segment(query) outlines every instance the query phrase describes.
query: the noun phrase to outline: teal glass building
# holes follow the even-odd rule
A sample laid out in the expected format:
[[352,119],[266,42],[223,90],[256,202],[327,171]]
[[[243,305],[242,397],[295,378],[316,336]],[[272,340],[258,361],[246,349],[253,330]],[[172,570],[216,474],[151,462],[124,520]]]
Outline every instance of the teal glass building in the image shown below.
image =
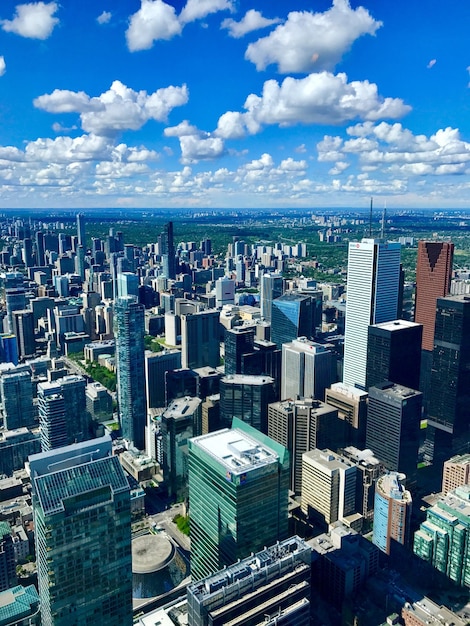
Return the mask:
[[73,445],[31,456],[29,460],[33,492],[33,508],[39,592],[41,600],[42,626],[79,626],[97,624],[115,626],[132,623],[132,574],[130,488],[126,477],[117,457],[112,456],[111,437],[103,437],[87,442]]
[[299,293],[291,292],[283,295],[272,302],[271,319],[271,339],[281,350],[282,344],[291,342],[298,337],[304,336],[310,338],[315,334],[314,321],[314,305],[311,297]]
[[191,573],[193,581],[206,577],[231,564],[288,536],[289,455],[285,448],[242,421],[234,418],[232,429],[225,429],[197,437],[189,440],[189,488],[191,543]]
[[138,450],[143,450],[145,446],[146,406],[144,326],[144,306],[138,303],[136,297],[132,296],[117,297],[114,306],[114,331],[116,342],[117,388],[119,411],[119,416],[123,437],[132,443]]

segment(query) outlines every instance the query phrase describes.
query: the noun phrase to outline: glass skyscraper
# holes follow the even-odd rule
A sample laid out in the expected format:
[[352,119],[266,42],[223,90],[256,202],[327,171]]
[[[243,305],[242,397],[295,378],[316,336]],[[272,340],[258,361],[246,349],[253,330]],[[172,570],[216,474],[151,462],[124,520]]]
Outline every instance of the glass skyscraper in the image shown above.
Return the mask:
[[198,580],[234,563],[239,559],[287,537],[288,533],[289,454],[285,448],[239,420],[234,420],[233,428],[221,430],[189,440],[189,489],[191,540],[191,572],[193,580]]
[[146,404],[145,371],[144,357],[145,353],[144,338],[144,306],[138,303],[136,298],[132,296],[118,297],[114,305],[114,332],[116,341],[117,387],[119,410],[119,416],[123,437],[133,443],[136,448],[143,450],[145,446]]
[[311,338],[314,333],[314,306],[311,297],[297,293],[289,293],[283,295],[272,302],[271,321],[271,339],[280,350],[283,343],[288,343],[301,336]]
[[85,624],[104,624],[114,626],[132,623],[132,574],[130,488],[126,477],[117,457],[112,455],[112,445],[109,436],[31,456],[30,465],[33,490],[33,507],[39,592],[41,599],[42,626],[81,626]]

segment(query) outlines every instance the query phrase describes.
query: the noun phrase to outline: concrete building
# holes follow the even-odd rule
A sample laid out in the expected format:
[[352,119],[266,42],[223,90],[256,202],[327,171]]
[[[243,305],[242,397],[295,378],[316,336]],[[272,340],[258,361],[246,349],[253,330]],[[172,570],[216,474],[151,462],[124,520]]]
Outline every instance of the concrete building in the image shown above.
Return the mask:
[[406,475],[395,472],[391,472],[382,476],[376,483],[374,514],[374,521],[372,541],[382,552],[390,555],[393,549],[393,542],[403,545],[407,544],[409,538],[412,503],[411,493],[402,486]]
[[402,610],[401,615],[405,626],[468,626],[468,618],[462,618],[447,607],[434,603],[429,597],[425,597],[412,603],[406,602]]
[[415,474],[418,460],[419,434],[422,404],[422,393],[406,387],[388,382],[369,388],[369,400],[366,437],[366,445],[389,471],[399,471],[405,473],[410,478]]
[[356,484],[356,508],[358,512],[362,514],[366,522],[371,523],[373,520],[375,493],[375,486],[378,479],[385,473],[385,469],[382,463],[373,455],[372,451],[368,449],[360,450],[352,446],[348,446],[340,451],[342,456],[355,465],[358,470]]
[[191,569],[193,580],[199,580],[263,548],[287,537],[288,527],[287,513],[289,481],[289,458],[286,449],[240,420],[234,420],[233,428],[221,430],[189,440],[189,489],[191,536],[192,543],[191,558]]
[[270,273],[266,273],[261,276],[260,283],[260,297],[261,317],[267,321],[271,321],[272,315],[272,302],[283,295],[283,278],[281,274]]
[[132,622],[131,523],[129,484],[116,456],[112,456],[111,438],[106,437],[30,457],[39,592],[41,599],[42,626],[76,626],[88,623],[100,623],[118,626]]
[[188,623],[192,626],[223,626],[229,624],[252,624],[309,626],[310,622],[310,571],[311,549],[300,537],[294,536],[243,559],[239,562],[188,586],[187,596]]
[[461,586],[470,587],[470,562],[468,558],[468,548],[470,540],[470,486],[466,485],[455,489],[440,500],[426,511],[426,520],[420,524],[420,529],[414,534],[413,552],[418,556],[429,563],[444,575],[451,579],[454,583]]
[[447,495],[450,491],[454,491],[458,487],[470,484],[470,454],[464,454],[462,455],[457,455],[446,461],[445,461],[443,469],[442,488],[442,495]]
[[361,524],[361,515],[356,515],[356,489],[357,469],[353,463],[327,449],[323,450],[315,449],[303,454],[301,509],[304,514],[322,524],[330,524],[339,520],[346,522],[350,526]]
[[268,405],[268,436],[287,448],[290,454],[291,461],[290,474],[290,489],[300,495],[302,488],[302,469],[303,465],[302,458],[304,453],[315,448],[327,448],[336,449],[345,443],[337,437],[338,429],[338,413],[336,409],[322,402],[307,398],[272,403]]
[[368,393],[355,387],[341,382],[331,384],[330,388],[325,390],[325,403],[337,409],[339,419],[343,421],[344,437],[346,444],[361,448],[365,446],[368,399]]
[[235,300],[235,281],[228,277],[224,276],[225,277],[219,277],[215,283],[216,308],[219,309],[228,304],[234,304]]
[[298,397],[310,397],[322,400],[326,390],[336,379],[336,359],[331,351],[319,344],[309,340],[305,337],[300,337],[282,345],[282,366],[281,389],[281,399],[294,399]]
[[369,325],[397,319],[400,273],[400,244],[371,239],[363,239],[362,242],[349,242],[345,333],[343,382],[365,390],[366,384],[367,342]]
[[192,369],[205,366],[209,366],[214,368],[218,366],[220,361],[219,328],[219,312],[212,310],[206,310],[194,314],[184,315],[181,316],[181,335],[182,367]]

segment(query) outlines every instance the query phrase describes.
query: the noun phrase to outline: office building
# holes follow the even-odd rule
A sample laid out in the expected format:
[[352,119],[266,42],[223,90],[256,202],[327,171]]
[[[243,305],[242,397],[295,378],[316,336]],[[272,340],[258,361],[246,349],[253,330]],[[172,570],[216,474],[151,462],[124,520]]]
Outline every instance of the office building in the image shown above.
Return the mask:
[[426,520],[421,523],[419,530],[415,532],[413,544],[413,551],[416,555],[429,563],[440,572],[459,586],[470,587],[470,561],[468,557],[468,547],[470,539],[470,487],[466,485],[456,489],[437,501],[435,505],[426,510]]
[[86,386],[86,380],[81,375],[67,375],[59,378],[55,381],[60,387],[60,392],[64,399],[66,418],[67,444],[84,441],[90,438],[90,417],[86,409],[86,396],[85,392]]
[[168,406],[172,400],[188,396],[191,397],[199,397],[199,376],[194,370],[186,369],[179,369],[165,371],[165,406]]
[[212,310],[206,310],[193,314],[181,315],[181,337],[182,367],[192,369],[207,366],[214,368],[218,366],[220,361],[219,320],[219,312]]
[[216,301],[215,305],[217,309],[219,309],[226,305],[233,305],[235,301],[235,281],[227,276],[222,276],[224,277],[219,277],[215,283],[215,295]]
[[65,446],[70,443],[67,438],[66,417],[66,412],[64,398],[61,391],[60,385],[55,382],[44,382],[38,384],[38,409],[39,423],[41,435],[41,447],[44,452]]
[[12,363],[16,366],[18,363],[18,348],[16,336],[14,334],[6,333],[0,333],[0,363]]
[[355,466],[344,458],[327,449],[322,450],[314,449],[303,454],[302,461],[302,475],[301,506],[302,512],[310,518],[322,524],[329,524],[351,518],[348,526],[360,523],[360,515],[356,515],[356,483],[357,471]]
[[17,339],[18,353],[20,360],[23,360],[29,357],[33,357],[36,351],[36,344],[34,328],[34,316],[32,310],[20,310],[12,312],[13,326],[13,331]]
[[144,358],[145,349],[144,344],[144,307],[138,303],[135,297],[129,296],[115,299],[114,307],[114,331],[116,342],[117,385],[119,412],[119,417],[123,437],[129,441],[141,451],[145,446],[145,430],[147,414],[146,405],[145,373]]
[[165,406],[165,376],[166,372],[181,368],[181,352],[176,349],[169,349],[156,353],[145,351],[145,371],[147,395],[147,409],[156,408]]
[[87,384],[85,389],[86,409],[92,421],[102,422],[111,420],[113,416],[113,401],[111,393],[101,383],[94,381]]
[[43,626],[95,624],[119,625],[132,623],[131,513],[129,484],[117,457],[112,455],[112,445],[109,436],[74,445],[30,457],[30,467],[33,492],[33,508],[39,593],[41,598],[41,613]]
[[198,398],[185,397],[173,400],[161,416],[161,426],[163,461],[163,474],[169,495],[180,499],[187,495],[188,459],[188,440],[193,437],[202,434],[202,401]]
[[343,382],[364,389],[366,385],[367,342],[369,325],[397,319],[400,273],[400,244],[364,238],[362,242],[349,242],[345,333]]
[[202,415],[201,419],[202,425],[202,434],[206,434],[221,429],[220,416],[220,394],[214,394],[206,397],[201,406]]
[[4,591],[16,585],[17,580],[16,577],[15,556],[13,540],[11,533],[11,528],[9,523],[5,521],[0,521],[0,592]]
[[395,472],[390,472],[379,478],[376,484],[374,509],[372,542],[383,552],[390,555],[394,548],[393,543],[404,545],[408,543],[412,505],[411,493],[405,489],[403,485],[406,475]]
[[276,299],[272,302],[271,323],[271,339],[280,350],[283,343],[288,343],[293,341],[299,337],[311,338],[314,334],[314,304],[311,297],[297,293],[296,292],[287,293]]
[[366,447],[372,450],[374,454],[384,465],[390,471],[397,471],[405,473],[409,478],[413,477],[417,469],[420,425],[422,409],[422,393],[406,387],[389,382],[374,387],[370,387],[366,436]]
[[86,247],[86,243],[85,222],[85,217],[83,213],[78,213],[76,217],[77,227],[77,233],[78,245],[82,245],[82,246]]
[[7,314],[8,332],[14,334],[13,313],[15,311],[26,310],[26,294],[24,286],[17,286],[19,287],[5,289],[5,301]]
[[261,276],[260,283],[260,299],[261,317],[267,321],[271,321],[272,311],[272,302],[283,295],[283,279],[282,275],[273,273],[266,273]]
[[139,279],[137,275],[132,272],[123,272],[117,274],[116,282],[117,284],[117,296],[119,297],[134,296],[138,299],[139,291]]
[[188,623],[192,626],[223,626],[227,624],[253,624],[306,626],[310,625],[310,572],[311,548],[300,537],[294,536],[262,550],[218,572],[188,586],[187,594]]
[[338,411],[333,407],[312,398],[299,398],[295,400],[286,400],[268,404],[268,436],[288,449],[291,461],[290,472],[290,489],[300,495],[302,488],[302,457],[304,453],[315,448],[330,448],[335,450],[345,444],[341,436],[340,422],[338,422]]
[[444,462],[442,484],[442,495],[447,495],[450,491],[454,491],[458,487],[470,484],[470,454],[463,454],[461,455],[457,455]]
[[304,337],[299,337],[291,342],[282,344],[282,365],[281,388],[281,399],[294,399],[298,397],[310,397],[322,400],[325,394],[325,389],[336,381],[336,359],[332,352],[320,344],[311,341]]
[[162,235],[160,239],[161,243],[161,248],[160,252],[162,256],[162,275],[169,279],[176,279],[176,260],[173,229],[173,222],[168,222],[164,227]]
[[10,477],[14,471],[23,469],[28,458],[31,454],[35,454],[41,452],[41,442],[39,429],[31,430],[25,427],[21,427],[13,430],[0,430],[0,473]]
[[191,540],[191,571],[193,580],[197,581],[261,549],[287,537],[288,521],[289,458],[286,449],[240,420],[234,420],[233,428],[218,431],[189,440],[189,489]]
[[368,393],[350,385],[340,382],[332,384],[330,388],[325,390],[325,401],[328,405],[337,409],[339,419],[343,421],[342,428],[346,444],[361,448],[365,446],[367,413]]
[[11,373],[5,373],[0,378],[0,386],[1,400],[3,408],[4,426],[8,431],[22,427],[30,427],[35,424],[36,412],[33,402],[33,387],[31,377],[31,373],[27,371],[16,372],[12,369]]
[[369,326],[368,333],[366,379],[366,387],[374,386],[385,381],[390,381],[414,389],[419,389],[421,357],[422,325],[404,320],[396,320]]
[[422,349],[432,352],[434,348],[434,336],[436,313],[436,305],[437,299],[447,296],[450,291],[454,248],[454,244],[449,242],[425,241],[419,241],[416,273],[415,318],[415,322],[423,325]]
[[385,469],[382,463],[373,455],[372,451],[368,449],[360,450],[352,446],[348,446],[340,451],[342,456],[355,465],[357,469],[356,492],[356,510],[361,513],[366,523],[370,524],[373,520],[375,492],[375,485],[380,476],[385,473]]
[[267,433],[267,423],[268,405],[276,399],[274,380],[268,376],[255,376],[236,374],[223,377],[220,381],[220,418],[223,425],[229,428],[233,418],[238,418],[264,433]]
[[445,606],[436,604],[426,596],[412,603],[407,602],[400,613],[403,620],[404,626],[468,626],[468,619],[460,616]]
[[436,320],[435,326],[433,360],[431,374],[431,387],[428,411],[428,429],[434,444],[434,459],[447,460],[453,453],[466,451],[469,438],[470,414],[470,298],[463,296],[450,296],[437,299]]
[[224,336],[224,353],[225,375],[246,373],[242,369],[243,363],[242,359],[244,355],[253,353],[254,348],[255,326],[249,326],[247,327],[235,327],[232,329],[225,329]]
[[0,626],[34,626],[40,624],[40,599],[37,591],[33,584],[26,587],[20,585],[16,585],[0,594]]

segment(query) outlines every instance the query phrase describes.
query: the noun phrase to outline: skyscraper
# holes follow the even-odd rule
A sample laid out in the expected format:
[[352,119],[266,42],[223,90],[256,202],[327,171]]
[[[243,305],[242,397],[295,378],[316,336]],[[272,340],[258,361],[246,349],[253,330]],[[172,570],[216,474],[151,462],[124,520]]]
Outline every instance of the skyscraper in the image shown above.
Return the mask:
[[368,333],[366,378],[366,388],[387,381],[391,381],[413,389],[419,389],[421,356],[422,325],[404,320],[395,320],[369,326]]
[[406,476],[395,472],[391,472],[379,478],[376,484],[374,510],[374,520],[372,542],[383,552],[390,555],[393,548],[393,541],[404,546],[407,542],[409,537],[412,500],[410,492],[404,488],[403,483]]
[[367,341],[369,325],[397,319],[400,273],[400,244],[380,241],[372,239],[363,239],[362,242],[349,242],[347,288],[346,320],[344,351],[344,365],[343,382],[365,389],[366,383]]
[[173,222],[169,221],[164,227],[161,240],[162,246],[162,252],[161,250],[163,265],[163,276],[174,280],[176,277],[176,263],[173,230]]
[[260,287],[260,297],[261,317],[268,321],[271,321],[272,307],[272,301],[282,296],[283,290],[283,279],[282,275],[273,273],[266,273],[261,276]]
[[362,449],[365,445],[367,412],[368,396],[367,392],[361,390],[353,386],[339,382],[331,385],[331,387],[325,391],[325,402],[338,410],[338,416],[344,423],[344,437],[347,445],[352,445]]
[[288,343],[301,336],[309,338],[313,336],[314,332],[314,309],[315,305],[311,297],[297,293],[293,292],[283,295],[275,300],[273,300],[271,315],[271,338],[280,350],[283,343]]
[[137,275],[132,272],[123,272],[117,274],[117,293],[118,297],[133,296],[138,297],[139,279]]
[[25,309],[27,310],[17,310],[12,313],[13,325],[13,331],[17,339],[18,349],[18,354],[20,359],[24,359],[28,357],[32,357],[36,351],[36,343],[34,329],[34,315],[32,310]]
[[83,213],[78,213],[76,217],[77,225],[77,229],[78,245],[82,245],[82,246],[86,247],[85,224],[85,217]]
[[38,580],[41,603],[42,625],[47,626],[76,626],[83,624],[103,624],[114,626],[132,623],[131,513],[129,484],[117,457],[112,455],[111,438],[104,437],[90,442],[74,445],[30,457]]
[[242,371],[242,356],[253,352],[254,348],[255,327],[252,326],[248,327],[236,327],[232,329],[226,329],[224,335],[225,375],[236,374],[246,373]]
[[256,376],[235,374],[223,377],[220,381],[220,415],[221,423],[229,427],[233,418],[238,418],[264,433],[267,433],[267,423],[268,405],[276,400],[274,381],[270,376]]
[[336,359],[331,351],[319,344],[308,340],[304,337],[300,337],[282,345],[282,366],[281,389],[281,399],[294,399],[299,396],[320,399],[324,399],[325,389],[337,380],[336,373]]
[[437,298],[449,295],[451,282],[454,244],[449,242],[419,241],[416,271],[415,321],[423,325],[422,349],[428,351],[433,351],[434,345],[434,336]]
[[145,349],[144,342],[144,306],[138,303],[136,298],[131,296],[116,298],[114,305],[114,331],[116,342],[117,383],[119,414],[123,437],[133,443],[138,449],[143,450],[145,446],[146,406],[145,373],[144,360]]
[[232,430],[225,429],[189,440],[189,488],[191,536],[192,540],[191,561],[192,578],[196,581],[261,549],[287,537],[288,527],[287,511],[289,480],[289,460],[287,451],[283,447],[237,419]]
[[431,441],[434,440],[434,456],[444,460],[449,458],[453,453],[466,451],[470,421],[470,298],[466,296],[448,296],[437,300],[434,346],[431,376],[431,388],[428,412],[428,427]]
[[410,479],[416,471],[418,458],[419,436],[422,402],[422,392],[389,382],[385,382],[369,389],[369,400],[366,435],[366,445],[389,471],[397,471],[405,473]]
[[30,427],[34,425],[35,419],[35,411],[33,405],[33,387],[31,377],[30,371],[13,372],[3,374],[0,379],[0,387],[4,416],[4,424],[7,430],[11,430],[23,427]]
[[188,368],[193,369],[206,366],[215,367],[219,365],[220,358],[219,327],[219,312],[212,310],[205,310],[192,314],[186,314],[181,316],[181,338],[182,364],[183,368]]

